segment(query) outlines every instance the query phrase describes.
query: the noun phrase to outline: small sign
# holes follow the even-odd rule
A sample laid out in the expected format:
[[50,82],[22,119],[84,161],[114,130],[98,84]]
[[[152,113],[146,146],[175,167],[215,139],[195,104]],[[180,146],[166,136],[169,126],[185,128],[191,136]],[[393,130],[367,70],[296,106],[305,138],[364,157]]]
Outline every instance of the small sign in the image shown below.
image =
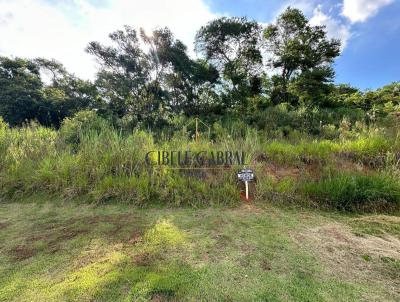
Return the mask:
[[241,169],[237,174],[238,179],[241,181],[247,182],[252,181],[254,180],[255,176],[254,177],[254,172],[250,169]]
[[245,183],[245,200],[247,201],[251,200],[249,198],[249,182],[253,181],[255,180],[255,176],[253,171],[250,169],[241,169],[237,174],[238,179],[243,182]]

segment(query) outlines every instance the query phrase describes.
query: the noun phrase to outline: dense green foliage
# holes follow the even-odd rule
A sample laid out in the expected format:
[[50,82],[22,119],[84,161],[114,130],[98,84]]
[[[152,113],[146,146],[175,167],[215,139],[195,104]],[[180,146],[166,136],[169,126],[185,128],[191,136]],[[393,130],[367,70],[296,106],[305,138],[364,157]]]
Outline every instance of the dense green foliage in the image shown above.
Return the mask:
[[274,103],[285,101],[295,103],[299,102],[303,103],[320,104],[326,102],[327,95],[333,88],[327,84],[333,79],[334,71],[330,65],[340,52],[340,41],[327,39],[324,27],[320,26],[310,26],[304,15],[297,9],[288,8],[278,19],[276,23],[268,26],[264,33],[267,50],[271,51],[272,57],[269,61],[273,68],[279,68],[280,74],[272,77],[273,87],[271,98]]
[[[44,125],[57,127],[65,117],[70,116],[82,109],[86,109],[96,108],[96,88],[89,82],[81,80],[72,75],[68,74],[65,70],[59,63],[42,59],[30,60],[17,58],[15,59],[0,57],[0,114],[11,126],[20,125],[31,120],[35,120]],[[41,73],[47,73],[51,79],[49,85],[44,85]]]
[[193,152],[207,150],[240,150],[245,152],[245,163],[255,169],[258,179],[254,193],[256,199],[265,200],[276,194],[290,195],[301,203],[311,203],[323,207],[330,207],[346,210],[384,210],[395,209],[400,206],[400,184],[399,180],[400,144],[398,130],[379,127],[375,125],[368,126],[357,121],[353,129],[350,122],[346,122],[347,127],[331,129],[330,138],[311,139],[306,132],[290,130],[286,136],[266,130],[258,130],[239,123],[225,129],[219,121],[213,124],[209,133],[203,133],[197,142],[191,139],[187,129],[164,139],[158,134],[155,141],[152,133],[136,130],[132,132],[116,130],[108,121],[87,110],[65,120],[58,131],[33,124],[20,128],[9,128],[2,120],[0,130],[0,196],[9,199],[37,192],[44,192],[71,198],[83,197],[92,202],[120,201],[142,205],[158,203],[162,204],[199,206],[215,204],[236,204],[239,200],[240,186],[236,183],[235,173],[240,166],[230,164],[221,170],[174,170],[164,166],[149,166],[145,160],[146,152],[153,150],[189,150]]
[[[193,59],[189,54],[187,46],[175,38],[168,28],[157,29],[149,34],[127,26],[110,34],[111,45],[104,45],[94,41],[88,44],[86,51],[97,59],[99,69],[94,82],[84,81],[67,72],[60,63],[46,59],[0,58],[0,115],[10,126],[18,126],[33,120],[43,125],[58,128],[66,117],[71,117],[78,111],[95,109],[98,114],[119,128],[132,129],[173,131],[182,128],[181,122],[193,116],[199,116],[210,124],[216,121],[235,119],[243,121],[248,125],[256,124],[257,129],[267,129],[278,124],[270,121],[275,118],[283,126],[285,134],[291,128],[306,130],[313,135],[329,130],[330,124],[337,125],[346,116],[352,123],[355,117],[363,122],[370,122],[400,110],[400,83],[393,83],[375,91],[363,92],[348,85],[333,85],[334,73],[332,64],[340,52],[340,41],[328,39],[324,26],[312,26],[300,10],[289,7],[277,18],[276,22],[265,27],[254,21],[236,17],[223,17],[212,21],[200,28],[195,38],[195,49],[200,59]],[[279,120],[275,116],[283,109],[291,112],[290,120]]]
[[221,101],[223,109],[232,108],[246,109],[247,105],[247,98],[261,94],[262,87],[262,58],[260,46],[260,33],[261,29],[260,25],[253,21],[249,21],[245,18],[220,18],[209,23],[200,29],[196,37],[196,50],[202,54],[210,62],[216,66],[220,74],[222,87]]

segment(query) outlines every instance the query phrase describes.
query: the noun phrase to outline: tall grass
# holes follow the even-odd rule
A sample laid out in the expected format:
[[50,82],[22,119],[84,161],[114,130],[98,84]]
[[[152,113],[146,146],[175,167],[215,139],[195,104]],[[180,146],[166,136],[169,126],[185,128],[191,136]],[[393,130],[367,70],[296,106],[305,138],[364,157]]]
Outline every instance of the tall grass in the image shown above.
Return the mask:
[[139,204],[162,203],[181,205],[191,205],[228,204],[237,201],[238,195],[234,179],[230,175],[223,173],[202,175],[201,177],[189,175],[174,170],[150,169],[145,162],[145,155],[148,150],[176,149],[207,150],[212,148],[211,143],[204,141],[196,143],[189,139],[179,138],[168,143],[162,142],[156,146],[151,134],[141,131],[135,131],[128,135],[124,135],[108,126],[98,129],[71,127],[71,121],[67,122],[68,131],[63,128],[58,132],[34,125],[29,125],[19,129],[10,129],[4,125],[1,134],[1,148],[2,168],[0,172],[1,194],[7,197],[41,191],[62,195],[67,198],[84,195],[97,202],[103,202],[114,200]]
[[335,208],[342,210],[367,210],[398,209],[400,205],[400,180],[389,175],[382,174],[360,175],[339,174],[335,176],[315,182],[303,183],[302,190],[304,193],[318,202],[327,204]]
[[[214,150],[236,150],[244,151],[246,156],[245,163],[254,166],[259,177],[258,188],[260,192],[259,196],[268,196],[262,193],[272,191],[295,194],[300,181],[310,182],[306,173],[299,179],[274,181],[265,171],[265,165],[271,162],[275,164],[301,165],[316,164],[321,170],[330,160],[332,167],[335,160],[345,155],[345,159],[354,161],[381,156],[385,157],[384,165],[380,168],[393,175],[398,175],[398,157],[400,145],[396,138],[383,136],[382,132],[366,131],[361,135],[351,139],[319,140],[302,138],[298,140],[285,139],[271,140],[265,132],[241,125],[237,132],[214,125],[212,129],[217,129],[212,138],[203,135],[197,142],[187,133],[180,131],[165,140],[155,140],[152,133],[137,130],[127,133],[115,129],[106,121],[98,117],[92,112],[82,112],[73,118],[65,120],[59,132],[34,124],[30,124],[20,128],[10,128],[0,119],[0,195],[4,198],[12,198],[22,194],[41,192],[61,195],[67,198],[83,196],[94,202],[106,202],[113,201],[134,203],[143,205],[153,203],[200,206],[214,204],[232,204],[239,201],[239,189],[234,175],[239,166],[226,167],[226,170],[193,172],[167,169],[162,167],[152,168],[145,164],[145,153],[152,150],[189,150],[193,151]],[[311,182],[309,186],[304,186],[303,191],[307,196],[328,200],[336,207],[350,208],[346,205],[362,204],[363,197],[369,202],[384,200],[394,205],[397,201],[396,184],[377,172],[377,176],[345,176],[341,178]],[[381,189],[387,189],[387,195]]]

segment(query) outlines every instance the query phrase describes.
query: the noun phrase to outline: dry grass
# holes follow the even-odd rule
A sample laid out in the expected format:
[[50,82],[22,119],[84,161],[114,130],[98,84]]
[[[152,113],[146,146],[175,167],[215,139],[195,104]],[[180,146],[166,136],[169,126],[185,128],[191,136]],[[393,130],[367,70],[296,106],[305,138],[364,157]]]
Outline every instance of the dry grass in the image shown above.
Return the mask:
[[[330,274],[338,278],[354,282],[361,283],[378,284],[386,288],[388,293],[396,295],[400,295],[400,238],[391,234],[386,234],[381,237],[374,236],[366,234],[355,234],[351,227],[342,223],[334,222],[315,227],[302,229],[301,231],[291,233],[292,237],[297,243],[300,248],[310,250],[315,256],[320,261],[326,266]],[[399,221],[399,217],[388,216],[380,215],[380,216],[357,218],[359,220],[368,220]],[[379,297],[369,296],[365,300],[380,300]]]

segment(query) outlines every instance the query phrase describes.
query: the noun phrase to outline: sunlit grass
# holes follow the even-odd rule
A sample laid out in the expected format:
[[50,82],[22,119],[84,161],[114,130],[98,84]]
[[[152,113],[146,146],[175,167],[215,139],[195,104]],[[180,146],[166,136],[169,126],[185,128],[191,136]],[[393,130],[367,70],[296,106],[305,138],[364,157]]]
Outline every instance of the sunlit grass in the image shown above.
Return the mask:
[[[65,203],[37,196],[35,204],[27,203],[2,204],[0,208],[0,237],[1,241],[0,260],[0,301],[152,301],[157,300],[180,301],[368,301],[368,293],[378,294],[386,300],[396,301],[396,294],[381,282],[370,282],[358,280],[356,276],[342,279],[324,265],[323,258],[318,258],[318,251],[296,244],[297,232],[338,220],[355,228],[365,228],[361,220],[334,214],[327,215],[312,211],[280,208],[259,204],[230,209],[213,208],[203,209],[142,209],[121,205],[99,206],[95,207],[73,202]],[[396,263],[389,259],[385,261],[373,258],[371,263],[382,273],[380,278],[389,282],[395,273]],[[397,236],[393,228],[385,228],[385,232]],[[376,228],[372,223],[369,228]]]

